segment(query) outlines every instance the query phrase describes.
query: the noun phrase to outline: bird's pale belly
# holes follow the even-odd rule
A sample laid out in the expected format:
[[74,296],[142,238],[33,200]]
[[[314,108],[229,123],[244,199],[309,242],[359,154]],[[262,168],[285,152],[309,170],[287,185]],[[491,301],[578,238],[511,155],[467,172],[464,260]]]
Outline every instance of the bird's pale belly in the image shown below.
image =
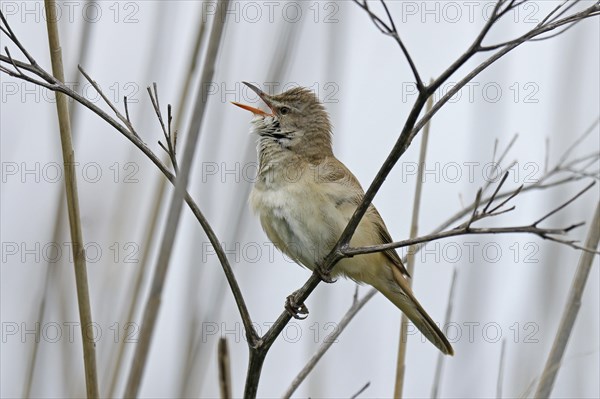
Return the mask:
[[[262,190],[255,187],[250,196],[250,202],[253,209],[259,216],[262,226],[268,237],[275,245],[279,249],[293,260],[312,270],[318,263],[323,261],[337,242],[355,209],[353,205],[348,204],[338,205],[332,200],[331,195],[323,195],[323,190],[313,190],[311,196],[304,191],[300,192],[288,186],[284,189],[274,189]],[[369,254],[341,260],[333,270],[333,276],[343,275],[362,282],[371,282],[374,278],[373,274],[377,265],[382,263],[381,254]],[[357,246],[375,244],[366,223],[361,222],[350,244]]]
[[310,196],[305,190],[299,191],[291,183],[282,188],[262,190],[255,187],[250,196],[250,202],[253,209],[259,216],[262,226],[268,237],[279,249],[292,259],[313,270],[318,262],[324,259],[338,239],[347,221],[332,202],[314,192]]

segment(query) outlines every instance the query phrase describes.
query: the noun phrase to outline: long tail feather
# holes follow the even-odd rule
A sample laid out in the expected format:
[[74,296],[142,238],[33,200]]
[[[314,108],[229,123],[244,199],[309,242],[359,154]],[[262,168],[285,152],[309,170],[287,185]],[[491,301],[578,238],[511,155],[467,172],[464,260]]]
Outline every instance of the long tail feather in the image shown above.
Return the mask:
[[401,275],[399,271],[392,269],[397,286],[375,287],[402,311],[424,335],[426,338],[445,354],[454,355],[454,351],[451,345],[443,333],[420,304],[413,294],[407,280]]

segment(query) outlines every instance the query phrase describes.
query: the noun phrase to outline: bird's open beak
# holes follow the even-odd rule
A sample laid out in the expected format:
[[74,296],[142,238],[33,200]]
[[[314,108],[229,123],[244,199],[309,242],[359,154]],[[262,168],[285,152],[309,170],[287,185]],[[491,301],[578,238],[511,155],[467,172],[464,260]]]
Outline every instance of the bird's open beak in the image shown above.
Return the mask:
[[[233,104],[241,108],[249,111],[256,115],[265,116],[271,116],[274,114],[270,114],[258,108],[236,102],[230,102]],[[265,93],[255,86],[247,82],[242,82],[258,95],[266,104],[271,109],[271,104],[266,93]]]

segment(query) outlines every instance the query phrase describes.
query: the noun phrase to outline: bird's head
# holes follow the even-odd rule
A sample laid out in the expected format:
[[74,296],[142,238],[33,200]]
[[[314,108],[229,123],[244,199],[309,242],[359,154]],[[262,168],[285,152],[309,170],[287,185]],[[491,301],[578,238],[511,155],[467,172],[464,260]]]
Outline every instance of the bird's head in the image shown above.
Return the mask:
[[328,115],[324,107],[317,97],[311,90],[300,87],[293,88],[277,95],[269,95],[250,83],[242,82],[257,94],[267,106],[270,112],[244,104],[232,102],[236,105],[253,113],[255,118],[252,120],[253,132],[259,135],[261,143],[269,145],[276,145],[287,151],[291,151],[299,155],[311,158],[319,158],[324,156],[331,155],[331,126]]

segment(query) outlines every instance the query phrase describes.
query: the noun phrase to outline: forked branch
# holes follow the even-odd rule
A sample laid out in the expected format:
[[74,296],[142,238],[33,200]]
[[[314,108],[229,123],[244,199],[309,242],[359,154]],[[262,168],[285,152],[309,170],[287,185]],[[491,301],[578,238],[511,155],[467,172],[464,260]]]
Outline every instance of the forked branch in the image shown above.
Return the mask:
[[538,225],[576,200],[595,185],[595,180],[572,197],[537,220],[526,225],[503,227],[472,227],[472,223],[488,218],[496,216],[512,211],[516,207],[501,209],[522,190],[522,186],[515,190],[503,201],[490,210],[486,210],[491,206],[498,191],[507,179],[507,171],[496,191],[490,198],[483,209],[479,212],[479,194],[476,199],[471,218],[453,229],[430,234],[416,238],[385,244],[356,248],[348,247],[341,250],[345,257],[378,252],[425,243],[445,238],[466,235],[497,234],[525,233],[536,235],[541,238],[563,244],[579,250],[598,254],[598,250],[579,245],[577,241],[560,238],[577,227],[583,226],[584,222],[569,225],[564,227],[552,228],[542,228]]
[[[175,176],[161,160],[158,155],[151,150],[141,138],[131,123],[127,106],[125,108],[126,116],[122,115],[115,105],[110,102],[108,98],[102,91],[99,86],[81,66],[78,67],[80,71],[88,81],[98,92],[116,116],[117,120],[92,102],[55,78],[38,64],[35,60],[26,50],[13,31],[0,10],[0,20],[2,24],[0,31],[8,37],[26,57],[28,62],[19,61],[14,59],[9,55],[0,55],[0,71],[8,75],[46,88],[52,91],[65,94],[96,114],[114,128],[137,147],[160,171],[171,183],[175,184]],[[209,223],[190,194],[186,192],[184,198],[190,209],[200,224],[214,248],[229,284],[245,328],[249,337],[249,341],[254,341],[257,337],[244,299],[230,264],[220,242]],[[175,135],[173,135],[173,145],[175,145]],[[9,69],[11,65],[14,69]]]

